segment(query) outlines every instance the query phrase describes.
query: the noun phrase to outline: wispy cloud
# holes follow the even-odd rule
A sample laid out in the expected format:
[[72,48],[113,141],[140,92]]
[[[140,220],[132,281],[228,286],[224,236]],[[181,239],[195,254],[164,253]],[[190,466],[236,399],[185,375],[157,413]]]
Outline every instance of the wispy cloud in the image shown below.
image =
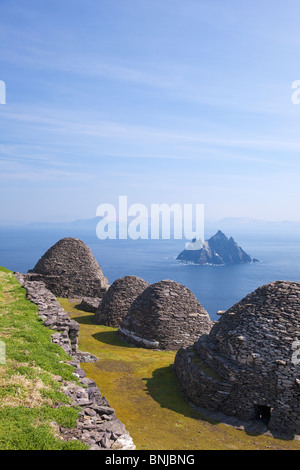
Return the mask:
[[68,162],[61,160],[61,155],[59,151],[55,151],[51,155],[48,149],[44,147],[27,145],[3,144],[0,147],[0,180],[5,181],[30,181],[34,182],[53,181],[61,182],[80,181],[86,181],[94,177],[92,172],[84,171],[84,167],[73,164],[71,169]]
[[[299,78],[295,59],[300,35],[298,26],[299,6],[295,0],[274,7],[271,0],[247,2],[232,0],[225,2],[168,0],[147,2],[132,0],[129,7],[125,1],[105,2],[75,0],[43,2],[17,0],[11,10],[7,2],[0,2],[0,79],[7,83],[7,105],[0,107],[0,177],[4,200],[8,193],[21,215],[20,200],[25,192],[35,207],[47,200],[50,211],[56,196],[56,204],[71,207],[74,198],[82,207],[95,196],[115,195],[122,190],[132,195],[184,197],[191,192],[215,203],[220,216],[224,199],[232,208],[240,206],[246,200],[253,205],[253,214],[262,201],[263,209],[267,214],[271,204],[281,205],[281,211],[297,211],[297,197],[289,197],[292,192],[299,195],[299,138],[300,108],[291,103],[291,83]],[[60,197],[52,191],[54,187],[60,192]],[[70,181],[69,192],[64,189]]]
[[[168,144],[175,147],[180,144],[191,146],[186,148],[191,154],[185,154],[182,158],[196,158],[195,153],[201,154],[207,152],[209,158],[214,156],[213,149],[221,149],[223,158],[244,159],[259,162],[267,162],[277,164],[291,164],[291,161],[283,161],[273,158],[266,157],[266,152],[273,152],[273,156],[283,152],[295,153],[300,151],[300,143],[299,139],[281,136],[277,138],[273,134],[261,136],[255,134],[251,135],[249,131],[245,136],[239,131],[235,133],[231,131],[231,135],[221,136],[226,132],[218,128],[213,132],[198,132],[179,131],[175,129],[165,129],[148,126],[132,125],[125,123],[108,121],[99,119],[95,116],[89,122],[84,115],[75,120],[72,113],[57,110],[33,109],[32,113],[8,112],[2,116],[3,123],[7,120],[27,126],[32,130],[40,130],[62,136],[83,136],[100,139],[99,141],[111,140],[144,144],[146,150],[146,144]],[[129,152],[122,155],[128,157],[143,156],[147,158],[180,158],[178,154],[156,153],[145,152],[134,154]],[[49,149],[32,145],[29,150],[33,152],[32,159],[39,159],[38,155],[41,151],[42,158],[51,160]],[[14,157],[23,149],[12,145],[5,148],[5,153]],[[263,151],[262,156],[252,156],[245,153],[245,151]],[[228,153],[228,149],[235,149],[239,154]],[[4,150],[3,144],[0,150]],[[293,165],[299,163],[294,161]],[[122,152],[117,154],[121,156]]]
[[15,163],[5,161],[0,163],[0,179],[2,182],[17,181],[23,181],[40,183],[47,182],[60,182],[65,184],[71,181],[80,182],[85,182],[94,178],[93,174],[80,171],[76,172],[65,168],[64,170],[60,169],[38,168],[37,167],[33,168],[32,165]]
[[[92,79],[94,85],[97,80],[107,79],[112,81],[129,83],[160,90],[162,99],[171,97],[180,101],[222,110],[227,109],[251,113],[286,115],[292,117],[295,113],[295,108],[290,105],[290,84],[297,78],[291,75],[289,81],[283,82],[279,74],[271,76],[267,75],[262,79],[260,74],[253,74],[248,79],[245,75],[245,71],[241,70],[234,75],[230,69],[234,64],[223,70],[222,79],[216,74],[217,66],[208,65],[197,60],[192,63],[177,62],[173,57],[163,60],[159,57],[151,59],[113,54],[109,56],[98,51],[90,52],[65,47],[64,42],[54,37],[50,40],[29,29],[23,31],[2,23],[0,38],[2,45],[0,52],[0,61],[20,68],[25,68],[33,74],[42,73],[44,81],[47,81],[47,72],[70,75],[70,83],[74,77],[81,80],[84,94],[84,79]],[[60,84],[59,80],[52,84],[53,88],[61,86],[67,79],[66,77]]]

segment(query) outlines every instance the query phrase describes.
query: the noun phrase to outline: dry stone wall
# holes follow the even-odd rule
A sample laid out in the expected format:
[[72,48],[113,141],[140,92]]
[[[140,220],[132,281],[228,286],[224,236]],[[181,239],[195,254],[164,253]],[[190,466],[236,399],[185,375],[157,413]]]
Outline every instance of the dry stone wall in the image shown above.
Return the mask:
[[38,306],[38,314],[45,326],[53,330],[52,341],[62,347],[70,357],[68,364],[74,368],[74,380],[77,376],[78,382],[63,381],[61,377],[56,377],[57,381],[61,383],[61,389],[71,400],[71,405],[80,408],[76,427],[73,429],[59,428],[60,437],[65,440],[77,439],[83,442],[92,450],[135,450],[135,446],[127,430],[117,417],[114,409],[110,407],[109,403],[106,398],[102,396],[100,391],[95,382],[87,377],[80,364],[86,362],[95,362],[100,360],[92,354],[78,350],[78,335],[80,327],[78,323],[71,319],[59,303],[54,294],[47,289],[44,283],[28,281],[27,276],[19,273],[15,273],[17,279],[26,290],[28,299]]
[[97,310],[101,301],[101,299],[99,298],[95,298],[85,297],[83,298],[82,298],[81,302],[78,308],[83,311],[89,312],[91,313],[95,313]]

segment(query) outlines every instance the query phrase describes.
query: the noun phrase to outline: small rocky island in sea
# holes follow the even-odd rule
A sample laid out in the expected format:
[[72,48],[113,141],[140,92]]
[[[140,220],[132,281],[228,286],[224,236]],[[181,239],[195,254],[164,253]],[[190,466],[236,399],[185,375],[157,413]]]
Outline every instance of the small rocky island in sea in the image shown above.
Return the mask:
[[234,240],[232,237],[228,238],[226,236],[220,229],[216,234],[206,241],[202,242],[201,240],[193,239],[191,243],[178,255],[177,260],[202,265],[226,265],[241,264],[258,261],[256,258],[252,259]]

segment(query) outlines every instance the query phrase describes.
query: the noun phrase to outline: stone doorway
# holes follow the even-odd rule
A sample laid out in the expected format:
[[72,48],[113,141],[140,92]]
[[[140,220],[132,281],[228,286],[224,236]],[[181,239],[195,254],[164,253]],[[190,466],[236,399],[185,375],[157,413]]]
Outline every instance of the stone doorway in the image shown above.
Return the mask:
[[270,421],[272,412],[273,410],[271,407],[262,405],[257,405],[256,408],[256,419],[260,420],[261,421],[265,424],[268,425]]

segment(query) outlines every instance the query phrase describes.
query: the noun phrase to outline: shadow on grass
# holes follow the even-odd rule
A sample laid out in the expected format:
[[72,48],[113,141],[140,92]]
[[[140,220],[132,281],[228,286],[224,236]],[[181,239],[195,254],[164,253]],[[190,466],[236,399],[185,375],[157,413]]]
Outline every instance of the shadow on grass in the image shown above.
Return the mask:
[[93,312],[88,312],[84,310],[80,307],[81,305],[82,304],[78,303],[74,305],[73,306],[74,309],[79,311],[82,312],[88,313],[92,313]]
[[[131,344],[127,343],[119,337],[118,332],[117,334],[117,329],[113,329],[109,327],[105,327],[108,331],[100,331],[91,336],[100,342],[113,346],[128,348],[135,348]],[[80,324],[95,326],[101,327],[101,325],[96,325],[94,322],[94,314],[88,315],[83,312],[84,314],[71,318]]]
[[113,331],[105,331],[99,332],[93,335],[93,338],[103,343],[113,346],[115,346],[127,348],[133,348],[134,346],[130,345],[132,344],[127,343],[120,338],[117,332],[117,330]]
[[81,303],[78,303],[74,305],[73,308],[78,311],[82,313],[89,313],[93,314],[93,317],[95,314],[95,308],[94,310],[92,306],[91,308],[85,307],[83,308],[81,305]]
[[91,325],[95,325],[93,319],[94,321],[94,315],[88,315],[85,313],[77,317],[72,317],[72,319],[80,324]]
[[147,394],[151,396],[155,401],[159,403],[161,407],[169,409],[188,418],[196,419],[209,422],[214,425],[214,421],[202,415],[191,407],[186,400],[180,388],[173,370],[173,364],[172,365],[154,370],[151,378],[144,378],[143,380],[146,386]]
[[[171,410],[186,417],[207,422],[213,425],[221,423],[236,427],[244,424],[244,432],[249,436],[253,436],[258,437],[267,432],[267,426],[260,421],[250,421],[245,423],[229,416],[219,413],[219,419],[202,414],[201,411],[187,402],[183,394],[177,381],[176,376],[173,371],[173,365],[172,365],[154,370],[151,378],[144,378],[147,393],[157,402],[159,403],[162,408],[166,408]],[[274,438],[285,440],[290,440],[294,438],[291,436],[277,436],[273,435]]]

